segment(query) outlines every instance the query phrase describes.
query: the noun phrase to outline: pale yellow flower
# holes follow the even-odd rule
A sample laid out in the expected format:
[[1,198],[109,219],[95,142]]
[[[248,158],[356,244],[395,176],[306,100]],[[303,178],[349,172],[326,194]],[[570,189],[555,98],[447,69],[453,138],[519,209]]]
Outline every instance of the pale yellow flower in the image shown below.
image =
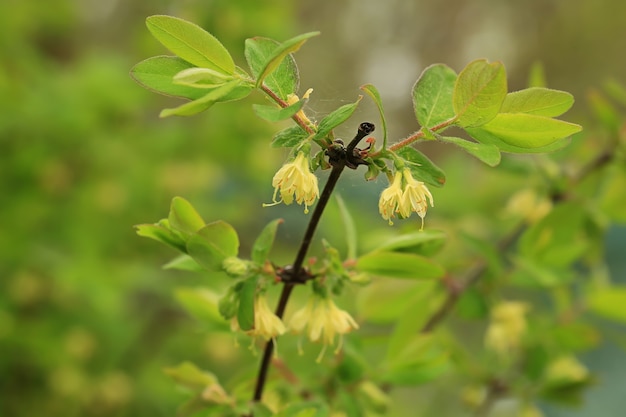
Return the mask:
[[247,332],[249,335],[254,336],[262,337],[266,340],[273,339],[280,335],[282,335],[286,330],[285,326],[279,317],[274,314],[270,309],[267,303],[267,299],[264,295],[260,295],[255,298],[254,305],[254,328]]
[[485,343],[486,347],[503,356],[509,354],[521,346],[521,340],[527,329],[527,325],[525,315],[529,308],[526,303],[509,301],[511,302],[503,302],[494,307],[491,311],[490,323],[485,336]]
[[395,217],[395,213],[399,211],[403,193],[402,192],[402,172],[396,171],[392,184],[382,192],[379,201],[379,211],[383,219],[388,220],[390,225],[393,225],[391,218]]
[[412,177],[410,169],[405,168],[403,172],[403,177],[406,184],[402,196],[399,206],[400,215],[405,218],[409,217],[412,212],[416,212],[420,217],[422,221],[422,230],[424,225],[424,220],[428,207],[428,199],[432,208],[434,206],[433,197],[425,183],[416,180]]
[[[294,200],[299,204],[305,204],[305,213],[308,213],[308,206],[312,205],[319,196],[318,180],[316,176],[310,171],[308,158],[304,152],[299,152],[296,158],[292,161],[282,166],[274,176],[271,184],[275,188],[273,198],[273,204],[265,204],[264,206],[274,205],[283,202],[287,205],[291,204]],[[280,191],[280,200],[277,200],[277,196]]]
[[546,374],[546,379],[554,381],[564,381],[562,380],[580,382],[586,380],[589,376],[589,370],[579,361],[573,356],[565,356],[557,359],[549,364]]
[[333,301],[329,298],[322,298],[318,296],[312,296],[304,307],[294,313],[289,323],[289,328],[296,333],[305,332],[309,339],[313,342],[322,341],[323,347],[317,359],[317,363],[321,361],[327,347],[335,345],[335,336],[339,335],[339,341],[335,353],[339,352],[343,343],[343,335],[354,329],[358,329],[359,326],[349,313],[337,307]]

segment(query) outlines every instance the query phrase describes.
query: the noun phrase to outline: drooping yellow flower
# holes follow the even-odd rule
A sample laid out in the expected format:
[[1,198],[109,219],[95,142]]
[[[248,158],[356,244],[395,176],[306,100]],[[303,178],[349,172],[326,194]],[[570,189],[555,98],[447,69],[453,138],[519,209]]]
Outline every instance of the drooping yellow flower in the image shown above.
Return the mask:
[[405,168],[403,171],[403,177],[406,184],[402,196],[399,206],[400,215],[404,218],[410,217],[411,212],[416,212],[420,217],[422,221],[422,230],[424,225],[424,220],[428,207],[427,197],[432,208],[434,205],[433,198],[425,183],[418,181],[413,178],[409,169]]
[[[267,204],[263,206],[275,205],[283,202],[287,205],[291,204],[294,200],[300,205],[304,203],[305,207],[305,213],[308,213],[308,206],[312,205],[319,196],[318,180],[316,176],[310,171],[308,158],[304,152],[299,152],[294,160],[282,166],[274,176],[271,184],[275,188],[273,198],[273,204]],[[277,196],[280,191],[280,200],[277,200]]]
[[[313,124],[306,115],[302,109],[295,114],[302,120],[302,121],[308,125],[313,125]],[[287,98],[287,101],[288,105],[292,105],[300,101],[300,98],[295,94],[289,94]],[[312,92],[313,92],[313,88],[309,88],[304,94],[302,97],[303,100],[307,100]]]
[[379,201],[379,211],[383,219],[388,220],[390,225],[393,225],[391,218],[395,217],[395,213],[399,211],[403,193],[402,192],[402,174],[400,171],[396,171],[392,184],[382,192]]
[[503,356],[509,354],[521,346],[521,340],[527,329],[527,325],[525,315],[529,308],[527,304],[520,302],[508,301],[496,305],[491,311],[490,323],[485,336],[485,343],[486,347]]
[[359,326],[349,313],[337,307],[333,301],[329,298],[322,298],[318,296],[312,296],[304,307],[293,314],[289,323],[289,328],[296,333],[305,332],[309,339],[313,342],[322,341],[323,347],[316,361],[320,362],[326,350],[327,346],[333,346],[335,343],[335,336],[338,335],[339,339],[335,353],[339,352],[343,343],[343,335],[354,329],[358,329]]
[[281,319],[272,312],[268,306],[266,297],[264,295],[260,295],[255,298],[254,305],[254,328],[247,332],[249,335],[254,336],[262,337],[267,341],[285,333],[286,329]]

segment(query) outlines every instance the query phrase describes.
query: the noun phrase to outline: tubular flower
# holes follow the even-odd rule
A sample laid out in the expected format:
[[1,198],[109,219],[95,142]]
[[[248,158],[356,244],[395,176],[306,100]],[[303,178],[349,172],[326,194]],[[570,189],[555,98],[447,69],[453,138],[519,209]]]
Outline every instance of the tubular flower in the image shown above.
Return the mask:
[[[318,180],[316,176],[310,171],[308,158],[301,151],[294,160],[282,166],[274,176],[272,182],[274,188],[273,203],[265,206],[274,205],[283,202],[287,205],[291,204],[295,199],[297,203],[305,205],[305,213],[308,213],[308,206],[312,205],[319,196]],[[277,200],[277,195],[280,191],[280,200]]]
[[406,183],[399,206],[400,215],[405,218],[410,216],[411,212],[416,212],[420,217],[422,221],[422,230],[424,225],[424,218],[426,214],[428,206],[427,197],[432,208],[434,205],[432,195],[424,183],[413,178],[409,169],[405,168],[403,172],[403,176]]
[[388,220],[390,225],[393,225],[391,218],[395,216],[395,213],[399,211],[403,195],[402,190],[402,174],[400,171],[396,171],[392,184],[382,192],[379,201],[379,211],[383,219]]
[[317,359],[320,363],[328,345],[333,346],[335,341],[335,335],[339,335],[339,341],[335,353],[339,352],[343,343],[343,334],[347,333],[354,329],[358,329],[359,326],[349,313],[344,310],[339,309],[330,298],[322,298],[314,296],[308,301],[306,306],[294,313],[289,323],[290,329],[295,332],[300,332],[305,331],[309,339],[314,342],[322,340],[323,347]]
[[254,305],[254,328],[247,333],[251,335],[263,337],[267,341],[285,333],[286,329],[285,326],[279,317],[274,314],[269,308],[266,297],[262,295],[260,295],[255,298]]

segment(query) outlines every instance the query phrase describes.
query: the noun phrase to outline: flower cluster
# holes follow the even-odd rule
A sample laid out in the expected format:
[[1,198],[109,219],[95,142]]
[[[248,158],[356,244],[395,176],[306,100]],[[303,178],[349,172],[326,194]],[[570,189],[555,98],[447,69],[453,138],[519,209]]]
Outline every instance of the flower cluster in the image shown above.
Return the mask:
[[[275,205],[283,202],[287,205],[291,204],[294,200],[299,204],[305,204],[305,213],[308,213],[308,206],[312,205],[319,196],[318,180],[316,176],[310,171],[308,158],[304,152],[299,152],[294,160],[282,166],[274,176],[271,184],[275,188],[273,198],[273,204],[267,204],[263,206]],[[280,191],[280,200],[277,200],[277,196]]]
[[333,301],[329,298],[324,298],[317,295],[313,295],[304,307],[294,313],[290,319],[288,327],[295,333],[305,332],[308,337],[312,342],[318,342],[321,338],[323,345],[322,349],[316,361],[320,362],[326,350],[327,346],[333,346],[335,341],[335,336],[339,335],[339,341],[335,353],[339,352],[343,343],[343,334],[347,333],[354,329],[358,329],[359,326],[349,313],[337,307]]
[[490,323],[485,336],[485,343],[486,347],[503,356],[508,354],[517,349],[521,344],[522,336],[526,333],[527,325],[525,315],[529,307],[526,303],[510,301],[497,304],[491,311]]
[[405,169],[396,171],[391,185],[382,192],[379,202],[379,211],[384,220],[388,220],[390,225],[394,224],[391,219],[397,214],[402,218],[408,218],[412,212],[416,212],[420,217],[422,221],[422,229],[428,206],[428,200],[432,208],[434,206],[433,197],[427,187],[423,182],[415,180],[412,175],[410,169],[406,168]]

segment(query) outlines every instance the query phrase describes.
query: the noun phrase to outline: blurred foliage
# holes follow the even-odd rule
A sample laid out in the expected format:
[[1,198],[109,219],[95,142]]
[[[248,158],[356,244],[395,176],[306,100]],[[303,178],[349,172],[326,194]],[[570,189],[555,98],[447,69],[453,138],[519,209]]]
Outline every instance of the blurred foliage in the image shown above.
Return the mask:
[[[522,88],[531,62],[543,60],[551,87],[574,90],[580,115],[586,110],[582,92],[610,76],[625,74],[622,1],[585,2],[533,1],[521,5],[453,0],[438,3],[394,1],[384,5],[374,1],[335,3],[243,0],[130,2],[53,0],[46,2],[7,0],[0,5],[0,191],[3,198],[0,221],[0,416],[123,416],[173,415],[184,397],[163,374],[162,369],[189,359],[218,374],[228,373],[236,364],[257,362],[245,349],[233,350],[231,337],[214,333],[208,340],[201,324],[188,318],[172,295],[178,287],[199,285],[204,278],[155,268],[170,252],[135,236],[131,225],[160,217],[174,195],[185,195],[207,219],[227,217],[238,229],[244,251],[269,219],[281,216],[297,226],[281,237],[285,247],[299,239],[303,216],[299,212],[258,210],[261,202],[269,202],[272,190],[268,180],[285,155],[268,146],[273,128],[256,117],[249,107],[230,103],[194,119],[157,119],[159,110],[175,102],[140,89],[128,76],[128,69],[141,58],[163,52],[143,27],[146,15],[165,13],[187,18],[214,32],[229,50],[238,51],[245,38],[259,34],[282,40],[306,30],[322,29],[323,35],[303,59],[303,88],[316,87],[312,102],[335,97],[328,105],[353,99],[357,86],[370,81],[394,101],[411,87],[378,82],[386,71],[403,68],[395,83],[413,82],[426,64],[441,61],[457,67],[478,56],[504,60]],[[513,159],[504,162],[510,173],[494,179],[486,169],[453,154],[446,163],[449,182],[438,197],[436,218],[458,219],[445,225],[460,240],[464,234],[488,237],[497,233],[477,212],[498,212],[510,191],[541,180],[540,174],[530,179]],[[608,93],[590,93],[598,119],[580,120],[604,127],[586,133],[590,138],[609,138],[623,122],[623,116],[602,105],[606,97],[621,90],[608,88]],[[372,205],[356,211],[356,224],[374,229],[358,243],[365,249],[390,233]],[[603,183],[603,208],[615,218],[623,215],[622,185],[617,179]],[[339,188],[346,201],[375,196],[381,189],[362,183],[360,175],[345,178]],[[561,335],[578,350],[597,344],[597,334],[583,323]],[[413,129],[409,95],[395,107],[390,123],[395,134]],[[487,309],[469,292],[461,302],[461,312],[468,317],[484,317]],[[562,151],[582,159],[598,145],[595,139]],[[591,301],[605,317],[623,314],[601,308],[614,294],[598,293]],[[331,240],[342,242],[342,231],[328,226],[322,231]],[[328,225],[341,217],[338,209],[327,213]],[[581,192],[593,192],[599,185],[590,181]],[[551,332],[551,323],[535,323],[543,332]],[[476,338],[470,324],[466,330],[469,343]],[[376,117],[365,108],[357,117]],[[399,224],[400,229],[413,230],[415,224]],[[178,289],[178,300],[189,294]]]

